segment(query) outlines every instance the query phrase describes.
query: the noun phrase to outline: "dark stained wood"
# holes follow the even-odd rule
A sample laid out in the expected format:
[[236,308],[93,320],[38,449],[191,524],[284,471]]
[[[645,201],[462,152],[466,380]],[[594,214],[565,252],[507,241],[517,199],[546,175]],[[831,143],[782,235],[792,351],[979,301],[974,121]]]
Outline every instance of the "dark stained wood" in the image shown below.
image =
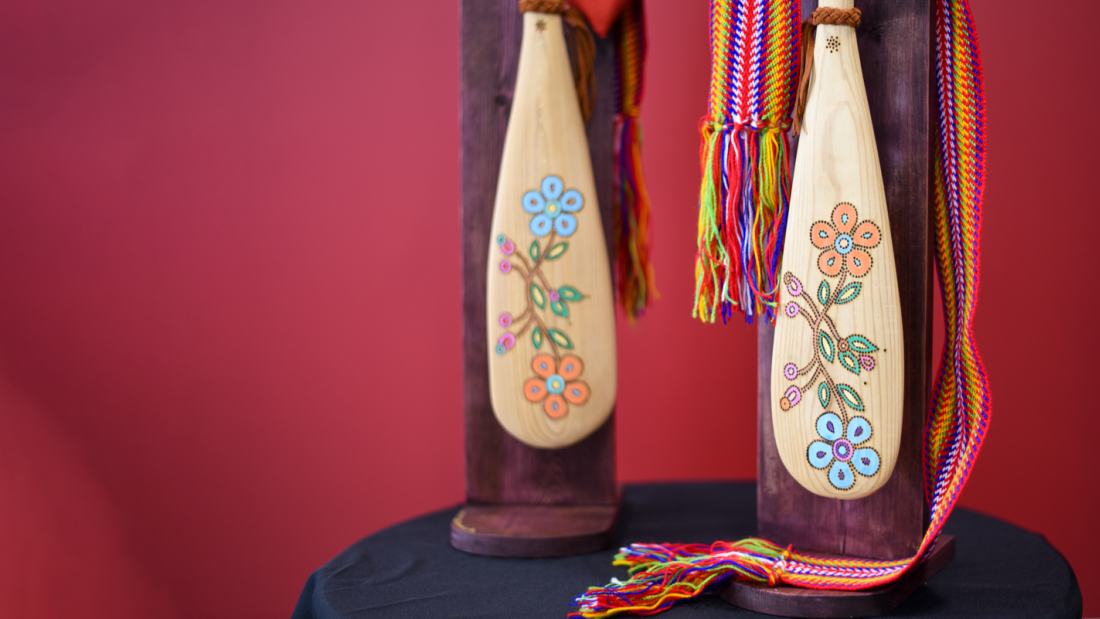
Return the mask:
[[[616,505],[614,413],[599,430],[577,444],[557,451],[530,448],[507,434],[497,421],[490,407],[485,306],[490,224],[500,162],[514,88],[521,36],[521,19],[516,0],[461,0],[461,100],[464,356],[467,499],[471,504]],[[610,255],[614,257],[611,202],[613,153],[613,49],[609,41],[597,38],[596,75],[598,91],[595,110],[587,128],[598,194]]]
[[[900,290],[905,351],[905,388],[902,437],[898,462],[889,482],[876,493],[858,500],[830,499],[814,495],[800,486],[784,467],[774,444],[769,393],[773,328],[761,325],[758,338],[758,523],[760,535],[782,545],[793,544],[800,549],[880,559],[895,559],[913,555],[919,546],[927,520],[923,489],[922,439],[931,379],[932,279],[932,255],[930,251],[931,148],[930,105],[932,94],[932,7],[929,0],[856,0],[855,6],[862,11],[862,24],[857,32],[861,61],[885,186]],[[803,3],[804,17],[815,9],[813,2]]]
[[468,505],[455,516],[451,524],[451,543],[457,549],[474,554],[504,557],[559,557],[598,551],[610,545],[619,510],[617,505]]
[[888,585],[860,591],[824,591],[785,586],[773,587],[763,584],[738,581],[728,581],[719,586],[718,592],[721,597],[731,603],[746,609],[765,614],[796,618],[877,617],[889,613],[955,557],[955,541],[953,536],[946,535],[940,537],[930,556],[923,562]]

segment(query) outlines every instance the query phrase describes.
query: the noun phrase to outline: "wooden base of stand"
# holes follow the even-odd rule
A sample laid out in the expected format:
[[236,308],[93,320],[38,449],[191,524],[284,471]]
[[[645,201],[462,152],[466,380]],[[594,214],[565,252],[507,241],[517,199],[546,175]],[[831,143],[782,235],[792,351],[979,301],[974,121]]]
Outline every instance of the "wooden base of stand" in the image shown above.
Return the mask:
[[766,584],[743,582],[728,582],[720,586],[718,593],[725,600],[740,607],[760,613],[789,617],[822,619],[844,617],[856,618],[881,616],[890,612],[954,558],[955,552],[954,536],[942,535],[938,541],[931,554],[925,561],[890,584],[862,591],[824,591],[787,586],[771,587]]
[[451,544],[457,549],[474,554],[502,557],[559,557],[599,551],[610,546],[619,511],[619,504],[590,506],[534,505],[468,505],[455,516],[451,524]]

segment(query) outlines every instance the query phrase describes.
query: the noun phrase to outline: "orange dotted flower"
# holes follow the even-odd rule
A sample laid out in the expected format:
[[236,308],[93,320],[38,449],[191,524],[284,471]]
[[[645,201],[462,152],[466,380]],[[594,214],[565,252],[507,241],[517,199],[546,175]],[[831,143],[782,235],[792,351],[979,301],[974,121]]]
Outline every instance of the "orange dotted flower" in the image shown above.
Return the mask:
[[553,419],[560,419],[568,413],[568,404],[581,405],[587,400],[590,394],[589,387],[582,381],[577,380],[583,371],[583,364],[578,357],[571,355],[564,355],[559,364],[555,364],[553,357],[548,354],[539,354],[532,360],[532,368],[539,378],[531,378],[524,384],[524,395],[531,402],[543,402],[543,411]]
[[811,240],[815,247],[824,250],[819,256],[818,267],[827,276],[836,277],[844,266],[853,277],[861,277],[869,271],[872,265],[872,258],[866,250],[876,247],[881,239],[881,232],[876,224],[868,220],[858,223],[858,211],[851,203],[840,203],[834,208],[830,222],[820,221],[814,223],[811,229]]

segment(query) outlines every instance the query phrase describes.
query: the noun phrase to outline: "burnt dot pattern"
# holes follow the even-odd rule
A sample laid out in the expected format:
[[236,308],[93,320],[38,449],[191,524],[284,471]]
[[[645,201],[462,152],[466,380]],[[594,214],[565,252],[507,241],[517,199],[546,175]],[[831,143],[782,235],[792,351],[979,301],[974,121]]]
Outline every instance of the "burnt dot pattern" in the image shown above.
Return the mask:
[[827,40],[826,47],[830,54],[839,51],[840,45],[838,37],[834,36],[830,36]]

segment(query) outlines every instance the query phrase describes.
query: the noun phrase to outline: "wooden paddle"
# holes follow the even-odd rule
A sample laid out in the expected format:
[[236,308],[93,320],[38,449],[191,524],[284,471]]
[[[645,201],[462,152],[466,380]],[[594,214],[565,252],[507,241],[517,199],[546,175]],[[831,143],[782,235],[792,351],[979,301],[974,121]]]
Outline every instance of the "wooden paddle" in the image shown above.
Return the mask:
[[[774,339],[771,392],[776,443],[784,466],[801,485],[818,495],[852,500],[873,493],[889,479],[898,455],[901,429],[904,365],[900,301],[883,182],[856,42],[855,29],[849,25],[818,25],[807,103],[798,147],[780,276],[779,310]],[[852,9],[853,0],[821,0],[820,7]]]
[[[581,440],[603,424],[614,406],[616,390],[616,362],[614,304],[610,268],[587,142],[564,39],[560,13],[525,12],[515,93],[507,130],[493,216],[487,294],[490,396],[496,418],[513,437],[535,448],[560,448]],[[561,2],[538,0],[520,4],[545,10],[560,10]]]

